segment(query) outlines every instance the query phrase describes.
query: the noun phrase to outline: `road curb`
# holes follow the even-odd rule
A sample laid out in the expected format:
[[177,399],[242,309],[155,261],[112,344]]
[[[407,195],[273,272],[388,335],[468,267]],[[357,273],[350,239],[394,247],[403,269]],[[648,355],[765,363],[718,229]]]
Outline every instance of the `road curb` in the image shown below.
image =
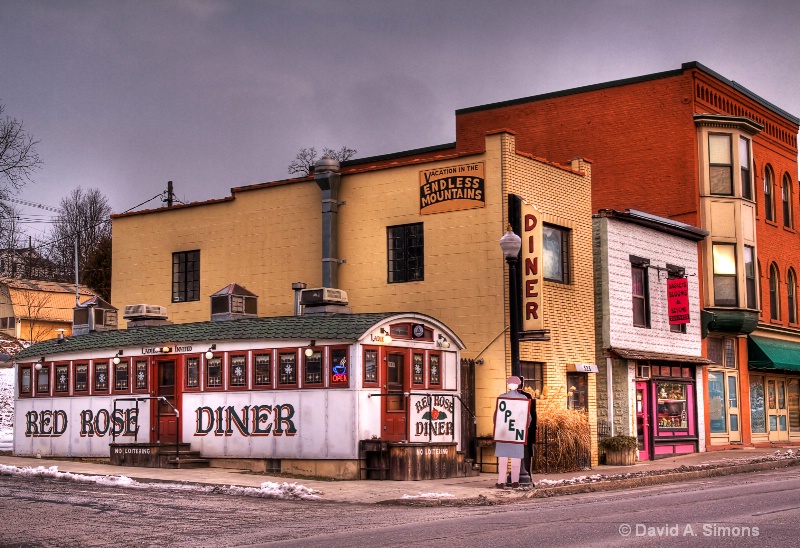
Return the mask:
[[602,481],[516,491],[502,491],[507,496],[484,496],[456,499],[399,499],[380,501],[375,504],[415,506],[485,506],[510,504],[540,498],[547,498],[586,493],[620,490],[686,481],[690,480],[731,475],[800,466],[800,458],[784,459],[714,467],[707,467],[697,470],[684,470],[680,468],[663,473],[629,478],[614,478]]

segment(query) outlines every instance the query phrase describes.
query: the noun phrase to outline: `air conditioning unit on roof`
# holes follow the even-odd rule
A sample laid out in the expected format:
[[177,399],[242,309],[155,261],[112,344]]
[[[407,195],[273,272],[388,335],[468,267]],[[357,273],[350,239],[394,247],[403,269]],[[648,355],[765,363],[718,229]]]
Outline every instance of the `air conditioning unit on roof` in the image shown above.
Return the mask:
[[316,288],[312,289],[306,289],[301,292],[301,299],[300,304],[307,306],[325,305],[329,304],[344,305],[348,304],[348,299],[347,294],[344,290],[332,288]]
[[165,307],[157,305],[139,304],[132,305],[126,305],[124,309],[123,318],[128,319],[161,319],[166,320],[168,317],[167,310]]

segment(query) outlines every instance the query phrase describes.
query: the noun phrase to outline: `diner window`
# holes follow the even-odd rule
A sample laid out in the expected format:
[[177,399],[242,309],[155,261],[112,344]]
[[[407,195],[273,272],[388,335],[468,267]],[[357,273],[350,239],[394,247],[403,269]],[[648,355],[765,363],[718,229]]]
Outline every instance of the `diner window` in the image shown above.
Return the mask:
[[231,355],[229,358],[229,386],[233,388],[247,388],[247,355]]
[[271,359],[271,353],[259,353],[254,355],[255,381],[255,385],[260,387],[269,386],[272,384],[271,377],[271,368],[272,364]]
[[791,193],[792,182],[788,174],[785,174],[783,179],[782,194],[783,223],[786,228],[793,228],[792,203],[792,191]]
[[744,250],[746,297],[746,307],[750,309],[757,309],[757,297],[756,272],[754,247],[752,246],[745,245]]
[[199,379],[200,371],[200,359],[197,357],[187,357],[185,363],[185,384],[187,389],[197,389],[200,385]]
[[741,136],[739,139],[739,157],[741,177],[742,193],[742,197],[748,200],[753,200],[750,152],[750,140]]
[[440,387],[442,383],[441,379],[442,371],[441,354],[431,352],[428,359],[429,369],[429,383],[431,387]]
[[346,346],[341,348],[331,348],[330,353],[330,386],[344,387],[349,386],[349,378],[348,349]]
[[796,275],[794,270],[790,268],[787,275],[787,293],[788,317],[789,323],[797,323],[797,301],[796,297],[797,287]]
[[738,306],[736,271],[736,257],[734,244],[720,244],[716,243],[712,245],[713,265],[714,287],[714,302],[715,306]]
[[32,367],[20,367],[20,394],[31,394],[32,388]]
[[424,353],[414,353],[412,357],[412,384],[421,386],[424,385]]
[[76,364],[74,367],[75,374],[74,377],[74,392],[84,392],[88,391],[88,364]]
[[135,383],[136,390],[147,390],[148,386],[148,381],[147,360],[137,360],[135,363]]
[[320,386],[324,383],[322,365],[323,355],[321,350],[313,349],[310,356],[304,355],[304,386],[311,386],[313,385]]
[[538,397],[542,395],[544,378],[543,377],[544,364],[540,362],[534,362],[522,361],[520,365],[523,378],[523,387],[535,397]]
[[571,267],[569,254],[570,244],[570,230],[565,228],[558,227],[551,225],[543,225],[543,248],[544,276],[545,280],[566,284],[570,283],[570,267]]
[[129,360],[121,360],[119,364],[114,364],[114,387],[115,391],[128,391],[130,387],[129,378]]
[[36,391],[37,395],[49,395],[50,387],[50,367],[46,365],[42,365],[40,369],[37,371],[36,376],[37,381],[36,386]]
[[55,392],[61,393],[65,393],[69,391],[69,365],[58,365],[55,369]]
[[94,392],[100,392],[107,391],[109,386],[109,381],[108,376],[109,370],[108,363],[102,362],[95,362],[94,367]]
[[200,301],[200,250],[189,251],[173,253],[172,260],[172,302],[176,303],[181,302]]
[[279,353],[279,360],[278,365],[279,369],[278,382],[279,386],[284,387],[292,387],[297,385],[297,356],[295,352],[289,353]]
[[774,192],[774,178],[772,170],[770,166],[766,166],[764,177],[764,188],[763,186],[764,194],[765,218],[769,221],[775,221]]
[[364,386],[374,386],[378,384],[378,349],[365,349],[363,356],[363,382]]
[[218,388],[222,387],[222,357],[215,357],[206,360],[206,388]]
[[588,374],[576,372],[574,373],[571,372],[566,374],[567,386],[567,408],[573,410],[588,411]]
[[780,285],[778,267],[773,263],[770,267],[769,281],[770,301],[770,320],[780,320],[780,307],[779,303],[780,299]]
[[412,224],[387,227],[387,234],[388,283],[398,283],[420,281],[424,280],[424,240],[423,223]]
[[649,316],[649,282],[647,266],[648,261],[631,256],[632,298],[633,326],[648,328],[650,327]]
[[715,195],[724,195],[728,196],[733,195],[732,164],[731,139],[731,134],[709,134],[708,140],[709,150],[709,170],[710,192]]

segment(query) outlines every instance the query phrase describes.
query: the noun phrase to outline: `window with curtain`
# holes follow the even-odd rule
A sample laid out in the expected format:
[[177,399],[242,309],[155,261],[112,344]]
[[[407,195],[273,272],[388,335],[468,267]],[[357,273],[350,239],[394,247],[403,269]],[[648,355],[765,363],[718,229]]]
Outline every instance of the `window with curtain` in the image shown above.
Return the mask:
[[796,275],[794,270],[790,268],[788,272],[787,278],[788,318],[790,323],[797,323],[797,305],[796,294],[797,288]]
[[773,263],[770,267],[769,285],[770,289],[770,319],[779,321],[780,317],[779,298],[780,300],[779,285],[779,275],[777,266]]
[[765,216],[766,220],[773,221],[775,220],[774,202],[773,193],[774,179],[771,167],[767,166],[765,169],[764,180],[764,194]]
[[711,194],[731,196],[733,192],[731,138],[731,134],[709,134],[708,140],[709,150],[709,172],[710,190]]
[[789,228],[793,228],[792,193],[791,189],[792,185],[792,181],[787,173],[783,179],[782,193],[783,217],[783,222],[785,227]]
[[712,245],[714,286],[714,304],[717,306],[737,306],[738,304],[736,273],[736,256],[734,244],[720,244],[716,243]]
[[739,143],[739,159],[740,165],[742,197],[748,200],[753,200],[750,152],[750,140],[740,136]]

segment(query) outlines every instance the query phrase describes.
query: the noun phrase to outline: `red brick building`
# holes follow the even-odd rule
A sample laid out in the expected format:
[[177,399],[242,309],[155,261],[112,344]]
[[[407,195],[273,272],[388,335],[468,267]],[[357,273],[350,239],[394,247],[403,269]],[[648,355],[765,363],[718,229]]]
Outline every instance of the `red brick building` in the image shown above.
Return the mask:
[[721,448],[739,444],[800,443],[800,323],[798,319],[797,278],[800,267],[798,160],[797,138],[799,119],[742,86],[693,61],[671,71],[463,109],[456,112],[456,143],[362,161],[377,164],[408,161],[408,156],[427,158],[475,153],[483,148],[486,133],[503,128],[515,133],[517,151],[563,163],[578,153],[593,162],[593,210],[631,208],[707,229],[711,235],[699,245],[700,297],[703,308],[703,354],[715,363],[703,370],[704,389],[698,393],[705,420],[700,422],[700,447]]

